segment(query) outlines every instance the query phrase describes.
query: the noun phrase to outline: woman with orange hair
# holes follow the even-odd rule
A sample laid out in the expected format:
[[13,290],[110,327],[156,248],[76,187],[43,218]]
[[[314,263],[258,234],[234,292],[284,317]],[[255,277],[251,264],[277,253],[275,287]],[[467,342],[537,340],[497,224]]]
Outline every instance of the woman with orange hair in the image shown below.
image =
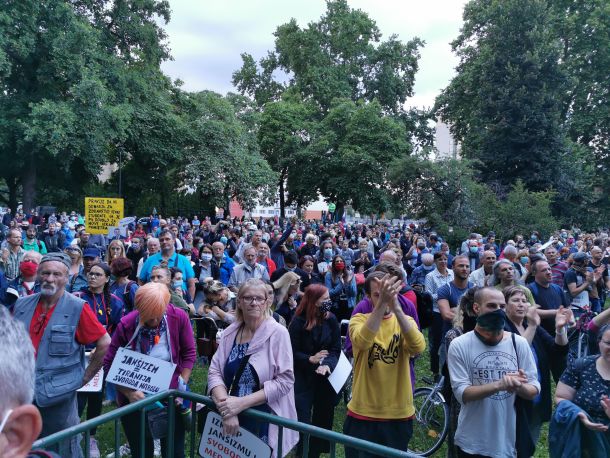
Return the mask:
[[[332,430],[334,410],[338,397],[327,378],[337,364],[341,351],[341,338],[338,320],[330,311],[332,304],[328,289],[322,284],[311,284],[306,289],[289,327],[294,359],[295,389],[295,403],[299,421],[326,429]],[[310,441],[309,456],[317,458],[323,453],[330,451],[330,444],[326,441],[312,437]]]
[[[104,358],[104,369],[107,374],[118,349],[124,347],[162,360],[174,362],[176,366],[169,388],[177,388],[188,383],[196,358],[195,341],[188,315],[182,310],[170,304],[170,293],[166,285],[158,283],[148,283],[137,290],[135,297],[135,310],[122,318],[113,336],[110,347]],[[145,429],[144,454],[140,455],[139,411],[120,418],[133,456],[153,457],[153,440],[147,427]],[[117,402],[120,407],[145,397],[143,392],[123,387],[117,386]],[[175,425],[174,457],[184,457],[184,442],[185,430],[182,422],[177,421]],[[168,455],[166,439],[161,439],[161,449],[163,458]]]

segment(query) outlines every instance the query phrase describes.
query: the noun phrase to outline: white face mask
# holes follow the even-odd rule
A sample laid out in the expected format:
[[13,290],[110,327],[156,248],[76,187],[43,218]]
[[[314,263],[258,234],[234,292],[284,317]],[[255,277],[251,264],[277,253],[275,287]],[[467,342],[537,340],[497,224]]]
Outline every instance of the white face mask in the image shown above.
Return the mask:
[[0,424],[0,432],[1,434],[7,422],[9,417],[13,411],[12,409],[9,409],[6,413],[1,423]]

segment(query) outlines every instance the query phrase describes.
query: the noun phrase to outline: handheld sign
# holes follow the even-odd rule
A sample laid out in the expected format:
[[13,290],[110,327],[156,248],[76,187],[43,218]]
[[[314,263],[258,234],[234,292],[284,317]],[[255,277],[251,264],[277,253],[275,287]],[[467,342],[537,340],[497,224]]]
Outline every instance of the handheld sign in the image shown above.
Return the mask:
[[119,385],[146,393],[155,394],[168,390],[170,385],[172,376],[175,370],[176,364],[156,358],[121,347],[117,351],[107,377],[107,382],[114,383]]
[[103,386],[104,372],[103,368],[98,371],[88,383],[76,391],[78,392],[100,392]]
[[328,380],[332,386],[336,393],[339,393],[345,384],[348,378],[352,371],[352,365],[344,354],[345,353],[341,352],[340,357],[336,366],[332,373],[329,375]]
[[87,231],[92,234],[107,234],[109,226],[119,226],[119,221],[123,218],[124,204],[124,200],[119,198],[107,198],[85,197],[85,221]]
[[214,412],[209,412],[207,416],[199,448],[199,455],[203,457],[228,458],[240,457],[257,458],[270,458],[272,452],[270,446],[248,431],[240,427],[238,433],[233,436],[224,435],[221,416]]

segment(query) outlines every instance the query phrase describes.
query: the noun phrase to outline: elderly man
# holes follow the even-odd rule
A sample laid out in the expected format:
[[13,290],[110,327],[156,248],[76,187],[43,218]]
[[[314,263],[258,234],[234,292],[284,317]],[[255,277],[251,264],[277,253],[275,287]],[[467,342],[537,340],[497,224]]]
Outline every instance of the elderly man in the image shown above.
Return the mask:
[[42,421],[39,411],[32,403],[34,395],[35,366],[34,351],[26,331],[22,324],[13,319],[5,308],[0,307],[0,340],[2,344],[3,356],[0,360],[0,456],[4,457],[25,458],[28,454],[33,442],[38,436],[42,428]]
[[142,257],[138,262],[137,271],[137,277],[139,277],[144,263],[148,258],[150,256],[154,255],[160,251],[160,247],[159,240],[155,237],[149,236],[146,242],[146,251]]
[[431,253],[425,253],[421,255],[422,264],[414,269],[409,280],[409,284],[415,289],[421,291],[424,289],[426,276],[430,273],[435,269],[434,260],[434,255]]
[[[15,319],[23,323],[29,333],[36,357],[35,403],[41,413],[43,424],[41,436],[44,437],[76,425],[80,422],[77,411],[77,403],[76,390],[89,382],[102,366],[103,359],[110,343],[110,338],[103,326],[99,322],[90,307],[82,300],[65,291],[71,263],[70,259],[65,253],[50,253],[43,257],[38,269],[38,278],[41,286],[40,292],[17,300],[14,309]],[[81,457],[81,451],[77,437],[60,442],[57,452],[64,457]],[[88,365],[85,369],[85,345],[95,344],[95,350]],[[93,448],[98,444],[90,444]]]
[[232,291],[236,292],[243,283],[248,280],[254,278],[269,281],[270,277],[266,268],[260,264],[257,263],[257,250],[253,245],[244,250],[244,255],[245,261],[234,268],[230,278],[228,286]]
[[184,256],[175,252],[175,236],[173,232],[169,230],[165,230],[159,235],[160,252],[148,257],[141,270],[139,275],[140,285],[150,281],[150,275],[153,267],[157,265],[164,264],[170,269],[175,267],[181,270],[184,278],[183,285],[183,289],[187,289],[191,298],[195,297],[195,275],[190,260]]
[[487,286],[490,278],[493,273],[493,267],[496,260],[496,255],[494,251],[488,250],[483,253],[482,266],[470,274],[469,281],[475,285],[481,288]]
[[225,251],[225,244],[220,241],[217,241],[212,244],[212,250],[213,256],[211,261],[212,265],[216,265],[218,267],[220,274],[220,280],[226,287],[228,284],[232,273],[235,267],[235,263],[228,255]]

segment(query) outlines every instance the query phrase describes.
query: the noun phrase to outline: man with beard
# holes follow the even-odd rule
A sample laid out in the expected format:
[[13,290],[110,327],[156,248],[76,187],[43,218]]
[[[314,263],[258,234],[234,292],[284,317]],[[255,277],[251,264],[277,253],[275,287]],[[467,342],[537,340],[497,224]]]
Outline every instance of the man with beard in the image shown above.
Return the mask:
[[[77,411],[76,390],[89,382],[102,366],[103,359],[110,343],[110,338],[91,310],[84,301],[65,291],[71,263],[70,259],[65,253],[49,253],[43,257],[38,269],[38,280],[40,284],[40,292],[17,300],[14,309],[15,319],[22,322],[29,333],[36,357],[35,403],[41,414],[43,421],[41,438],[49,435],[76,425],[80,422]],[[58,443],[56,452],[63,456],[78,457],[82,456],[78,436]],[[85,369],[85,345],[95,344],[95,350],[88,365]]]
[[60,252],[64,249],[66,242],[66,235],[62,231],[58,231],[56,225],[52,224],[49,225],[47,233],[44,237],[44,242],[46,246],[48,252]]
[[448,365],[453,393],[461,406],[455,440],[458,450],[458,457],[480,456],[499,457],[517,456],[516,443],[516,412],[514,407],[516,396],[530,401],[540,393],[537,370],[532,352],[526,339],[518,335],[504,331],[505,319],[504,311],[505,301],[503,294],[494,288],[486,287],[475,292],[473,310],[478,318],[474,330],[466,333],[451,342],[448,352]]

